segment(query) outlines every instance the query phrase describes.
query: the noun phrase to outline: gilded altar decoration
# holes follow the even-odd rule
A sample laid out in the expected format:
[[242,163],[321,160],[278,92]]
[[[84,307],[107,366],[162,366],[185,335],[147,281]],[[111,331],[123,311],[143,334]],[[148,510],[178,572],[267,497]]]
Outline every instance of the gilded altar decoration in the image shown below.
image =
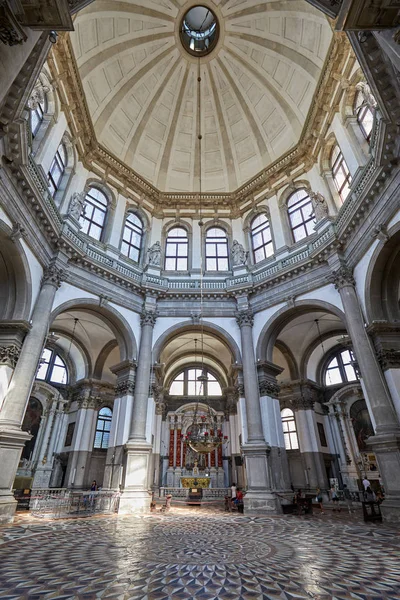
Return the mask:
[[185,477],[181,478],[181,484],[183,488],[209,488],[210,484],[210,478],[204,477]]

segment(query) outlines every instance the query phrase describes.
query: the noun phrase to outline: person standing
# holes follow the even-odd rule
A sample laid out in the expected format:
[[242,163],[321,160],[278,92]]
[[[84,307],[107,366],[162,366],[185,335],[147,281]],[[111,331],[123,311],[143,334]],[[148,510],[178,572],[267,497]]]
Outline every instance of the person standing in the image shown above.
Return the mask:
[[231,501],[233,504],[237,496],[237,490],[236,483],[232,483],[231,488]]
[[238,487],[236,493],[236,503],[238,510],[239,513],[243,514],[244,510],[244,506],[243,497],[244,499],[243,493],[240,487]]
[[362,482],[364,489],[365,492],[369,486],[370,488],[370,484],[371,485],[369,480],[367,478],[365,474],[363,481]]
[[341,509],[339,505],[339,497],[336,490],[334,486],[332,485],[330,490],[331,500],[333,503],[333,511],[337,511],[336,510],[340,513]]

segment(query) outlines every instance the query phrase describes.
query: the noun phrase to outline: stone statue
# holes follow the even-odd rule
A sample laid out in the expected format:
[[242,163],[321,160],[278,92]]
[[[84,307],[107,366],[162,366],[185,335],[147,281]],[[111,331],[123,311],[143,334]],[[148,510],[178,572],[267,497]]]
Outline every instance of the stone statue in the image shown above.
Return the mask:
[[363,101],[362,105],[367,106],[371,108],[375,108],[377,104],[377,103],[374,97],[368,84],[364,82],[360,82],[356,85],[356,89],[360,92],[363,99]]
[[161,247],[160,242],[156,241],[147,251],[148,259],[148,264],[151,265],[156,266],[160,266],[161,264]]
[[35,85],[33,89],[30,97],[28,101],[28,105],[31,110],[33,110],[37,108],[39,104],[43,104],[45,99],[46,94],[50,91],[50,87],[45,85],[39,80],[38,80]]
[[329,210],[325,198],[319,192],[313,193],[315,192],[310,192],[310,196],[314,212],[316,223],[328,216]]
[[243,246],[236,240],[234,240],[232,246],[231,250],[232,260],[232,265],[235,266],[240,266],[245,264],[247,260],[247,252],[245,251]]
[[75,192],[72,196],[69,205],[68,214],[77,220],[81,217],[81,215],[85,213],[85,192]]

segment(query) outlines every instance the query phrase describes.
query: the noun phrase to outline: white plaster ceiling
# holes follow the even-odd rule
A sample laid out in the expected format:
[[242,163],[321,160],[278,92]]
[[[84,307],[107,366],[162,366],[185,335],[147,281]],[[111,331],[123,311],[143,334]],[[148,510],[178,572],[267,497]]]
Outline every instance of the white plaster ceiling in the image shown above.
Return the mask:
[[[211,54],[201,59],[201,74],[202,190],[210,192],[228,192],[236,189],[296,144],[307,116],[331,39],[331,29],[325,16],[304,0],[218,0],[214,3],[207,0],[197,3],[211,7],[219,20],[221,31],[219,42]],[[178,36],[179,23],[185,11],[196,3],[179,0],[138,0],[114,1],[96,0],[77,15],[71,39],[98,141],[161,191],[178,192],[197,191],[199,186],[197,69],[199,62],[183,49]]]

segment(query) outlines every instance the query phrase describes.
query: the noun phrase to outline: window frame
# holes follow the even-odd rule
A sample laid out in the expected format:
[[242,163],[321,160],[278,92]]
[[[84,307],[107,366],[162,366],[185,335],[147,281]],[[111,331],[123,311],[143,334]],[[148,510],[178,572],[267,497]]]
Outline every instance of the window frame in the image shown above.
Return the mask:
[[[350,172],[341,149],[337,143],[336,143],[331,150],[330,159],[331,172],[334,184],[342,203],[346,200],[350,193],[350,188],[352,181],[351,173]],[[340,170],[344,175],[344,180],[340,186],[336,178]],[[344,189],[348,189],[348,192],[344,197],[342,193]],[[338,153],[334,159],[334,154],[337,149]]]
[[[42,125],[44,120],[44,116],[48,110],[48,103],[46,94],[45,93],[43,102],[38,102],[35,108],[31,108],[30,111],[29,120],[32,138],[33,139],[36,137]],[[37,122],[35,127],[33,127],[33,121],[32,116],[36,114]]]
[[[59,190],[66,169],[68,164],[68,154],[66,146],[64,142],[61,142],[58,147],[51,164],[48,173],[48,185],[51,196],[54,198]],[[54,172],[56,167],[58,167],[60,171],[57,181],[54,177]],[[62,149],[64,154],[64,159],[61,154],[60,149]]]
[[[308,226],[311,222],[315,227],[316,221],[309,190],[302,186],[291,193],[286,202],[287,214],[293,243],[299,243],[315,233],[315,230],[310,231]],[[292,220],[292,215],[294,215],[300,213],[302,221],[295,225]],[[296,240],[295,231],[300,230],[301,227],[304,231],[305,235]],[[304,196],[297,200],[290,206],[291,200],[303,191]],[[303,210],[308,206],[312,207],[308,218],[304,215]],[[308,199],[306,203],[303,202]]]
[[[103,450],[107,451],[109,444],[109,439],[111,430],[111,426],[113,414],[112,408],[108,406],[102,406],[99,410],[97,414],[96,425],[93,443],[93,450]],[[101,412],[106,409],[110,411],[111,415],[101,415]],[[97,445],[97,434],[99,433],[101,434],[101,438],[100,445]],[[103,445],[104,439],[104,434],[108,434],[106,445]],[[110,423],[109,430],[104,427],[104,423]],[[103,427],[101,430],[99,427],[99,421],[103,422]]]
[[[221,225],[214,225],[209,227],[205,233],[205,270],[211,272],[225,272],[229,271],[230,264],[229,261],[229,252],[228,233]],[[220,231],[224,233],[224,236],[212,236],[208,234],[212,231]],[[218,249],[218,245],[223,245],[227,255],[220,255]],[[211,246],[215,246],[216,254],[209,254],[209,250]],[[209,261],[215,261],[216,267],[215,269],[209,267]],[[219,268],[219,263],[222,261],[226,261],[226,268]]]
[[[271,225],[269,215],[265,211],[254,216],[250,222],[249,232],[252,251],[253,264],[257,264],[273,256],[275,251],[274,245]],[[262,244],[256,247],[255,244],[254,237],[261,234]],[[261,217],[265,217],[265,221],[258,226],[254,227],[254,222]],[[270,237],[270,241],[265,241],[264,232],[268,229]],[[264,256],[258,260],[256,258],[256,253],[262,250]],[[269,255],[266,250],[270,246],[271,252]]]
[[[168,388],[168,393],[170,396],[196,398],[212,397],[219,398],[223,396],[221,383],[216,374],[206,367],[203,369],[202,365],[194,364],[179,370],[172,378]],[[203,394],[189,394],[189,383],[193,382],[197,383],[197,379],[189,379],[189,371],[199,371],[200,375],[204,369],[207,374],[207,378],[210,374],[213,378],[212,383],[217,382],[221,391],[221,393],[217,395],[208,393],[208,380],[205,382]],[[183,394],[174,394],[170,392],[170,390],[173,384],[183,373]]]
[[[42,381],[54,385],[60,385],[64,386],[68,385],[69,381],[69,370],[66,362],[57,349],[53,349],[47,346],[43,350],[41,356],[37,372],[35,378],[38,381]],[[66,377],[64,382],[53,381],[51,378],[55,366],[58,367],[63,366],[65,370]],[[44,378],[39,378],[38,375],[42,364],[47,364],[46,374]],[[51,353],[48,363],[42,362],[43,358],[43,355],[46,350],[50,351]],[[57,358],[64,364],[60,365],[55,365]]]
[[[297,426],[294,411],[290,408],[287,407],[282,409],[280,414],[284,439],[285,447],[286,451],[296,451],[300,450],[299,439],[297,430]],[[293,447],[292,439],[292,435],[296,436],[295,437],[297,447]],[[294,423],[294,428],[290,429],[289,423]],[[283,415],[284,411],[288,411],[292,414]],[[286,430],[285,427],[286,423],[288,425]]]
[[[136,212],[131,211],[127,213],[124,223],[120,247],[120,250],[123,255],[131,260],[137,264],[140,264],[141,259],[142,255],[144,235],[144,223],[142,219]],[[136,234],[140,236],[140,243],[137,247],[132,241],[132,237]],[[141,227],[133,223],[128,222],[130,217],[134,217],[141,223]],[[130,237],[129,242],[124,238],[126,230],[130,230]],[[131,249],[137,252],[137,259],[133,258],[131,255]],[[128,254],[123,249],[124,243],[128,248]],[[126,224],[129,223],[129,226]]]
[[[342,386],[350,384],[359,383],[360,379],[355,365],[357,364],[352,348],[344,348],[342,347],[329,354],[329,355],[325,362],[322,375],[323,386],[331,388],[335,386]],[[328,372],[334,370],[338,369],[341,378],[341,382],[330,383],[328,380]],[[350,365],[353,369],[356,378],[352,380],[348,380],[345,367]],[[347,351],[350,353],[350,362],[343,362],[342,354]],[[329,366],[336,358],[337,366],[329,367]]]
[[[110,201],[108,196],[104,190],[95,185],[91,185],[86,192],[84,202],[83,209],[79,221],[83,229],[86,223],[89,223],[87,230],[81,232],[95,240],[101,242],[103,238],[105,230],[106,222],[109,210]],[[104,197],[105,203],[101,206],[105,207],[104,210],[95,204],[96,203],[102,204],[98,199],[91,196],[90,194],[91,190],[96,190],[100,195]],[[101,225],[93,219],[96,210],[103,214],[103,219]],[[95,227],[101,230],[98,238],[91,234],[91,229]],[[87,217],[87,207],[92,207],[91,217]],[[87,200],[89,196],[90,200]]]
[[[369,144],[373,128],[376,110],[368,104],[363,100],[363,95],[360,90],[355,96],[354,107],[354,112],[356,116],[357,122],[364,137]],[[372,118],[372,122],[370,131],[368,133],[364,125],[367,121],[365,117],[369,112]],[[358,102],[361,97],[361,104],[358,105]]]
[[[164,269],[167,271],[173,271],[177,272],[182,271],[188,271],[189,265],[189,237],[187,229],[180,225],[175,225],[169,228],[165,240],[165,246]],[[182,230],[186,236],[171,236],[171,231]],[[186,246],[186,255],[179,255],[178,250],[179,246]],[[185,268],[178,268],[178,260],[185,260],[186,264]],[[167,260],[174,261],[174,268],[167,267]],[[175,253],[169,255],[169,246],[175,246]]]

